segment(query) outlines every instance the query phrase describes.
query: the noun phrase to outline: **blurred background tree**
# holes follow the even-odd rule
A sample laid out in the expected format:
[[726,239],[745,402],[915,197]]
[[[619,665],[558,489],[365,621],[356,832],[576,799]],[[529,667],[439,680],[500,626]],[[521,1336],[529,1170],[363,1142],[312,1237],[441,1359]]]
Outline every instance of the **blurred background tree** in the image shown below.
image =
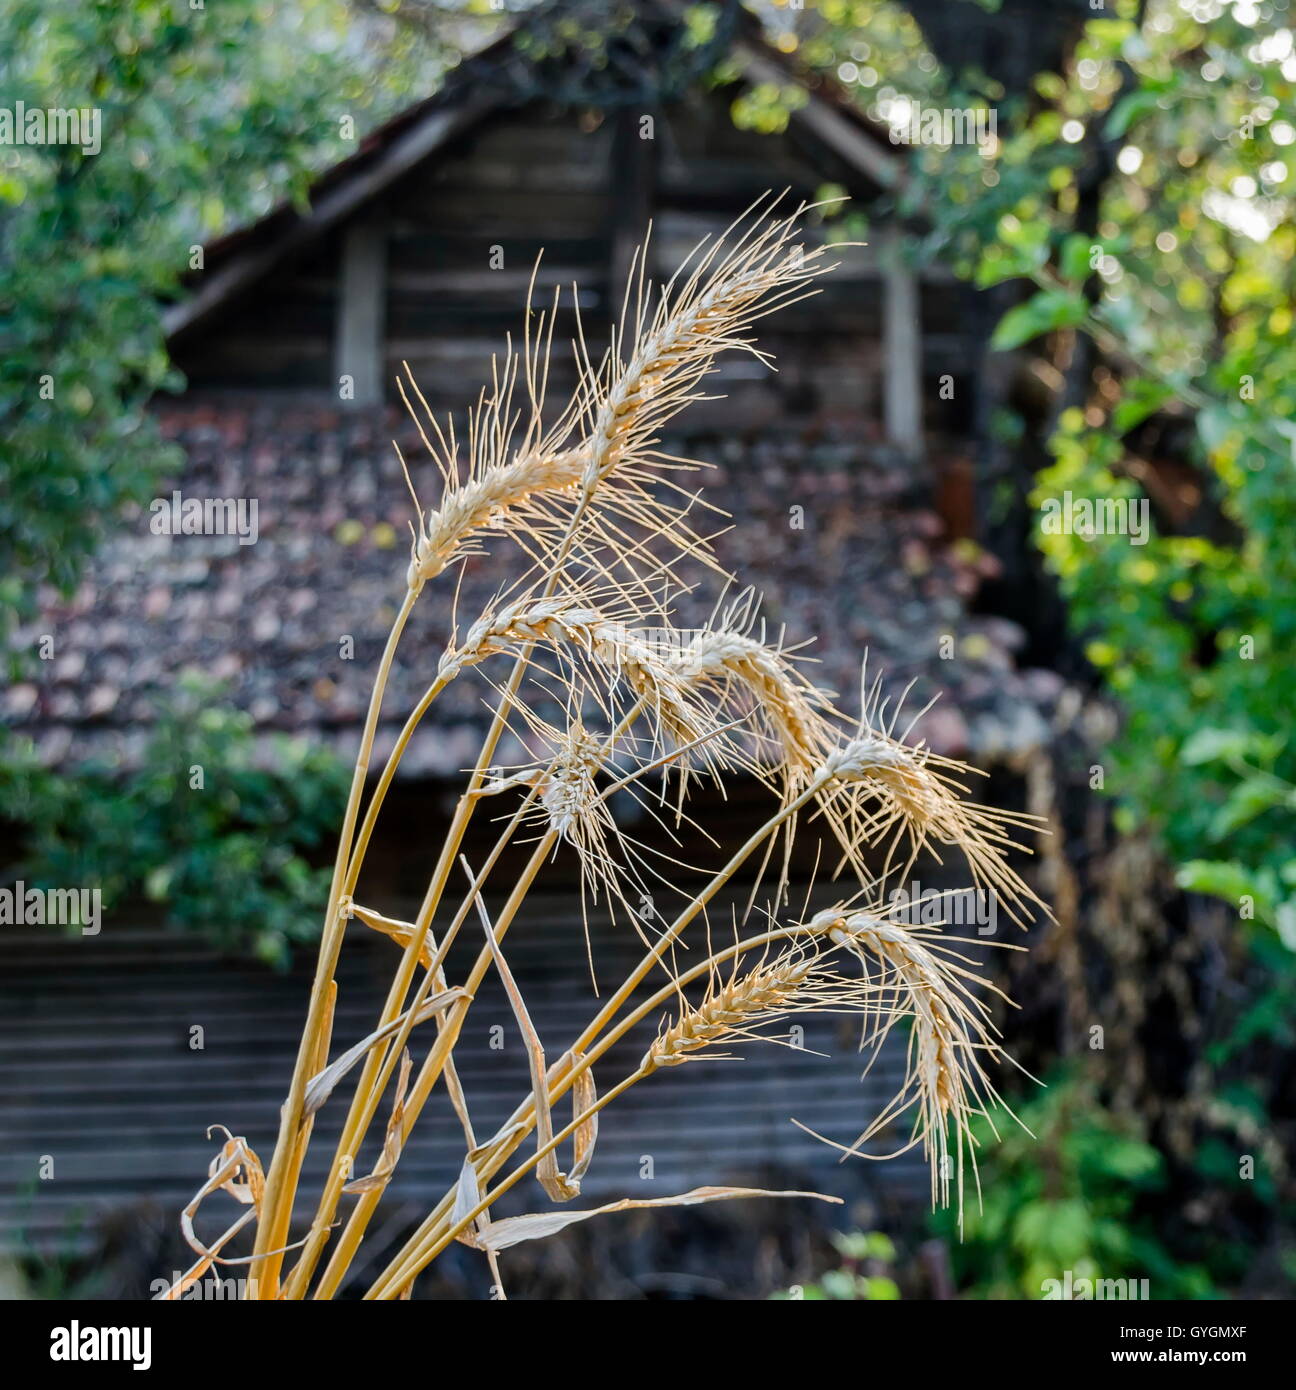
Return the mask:
[[358,13],[341,0],[306,0],[290,5],[238,0],[195,6],[181,0],[0,0],[0,93],[29,107],[92,108],[101,111],[102,149],[89,155],[76,145],[7,145],[0,156],[0,433],[5,439],[6,486],[0,497],[0,637],[34,611],[42,585],[70,594],[87,555],[127,502],[144,500],[180,459],[160,437],[145,407],[153,393],[181,385],[166,355],[160,312],[202,243],[229,226],[264,212],[286,195],[303,196],[312,170],[352,152],[367,128],[431,86],[457,52],[454,30],[444,30],[440,43],[420,42],[382,13]]
[[[34,107],[93,108],[101,113],[101,148],[92,155],[76,145],[6,145],[0,153],[0,436],[4,442],[4,487],[0,491],[0,640],[11,679],[35,658],[11,640],[17,625],[34,617],[44,593],[72,594],[89,556],[129,502],[144,503],[183,462],[179,449],[163,440],[147,405],[155,393],[184,385],[168,360],[162,310],[207,240],[292,196],[302,198],[314,171],[352,152],[369,128],[433,87],[472,30],[449,24],[418,37],[379,9],[329,0],[284,4],[229,0],[207,6],[172,0],[0,0],[0,93]],[[336,823],[346,778],[332,755],[282,743],[257,755],[251,718],[223,706],[215,689],[192,683],[175,693],[138,774],[97,766],[55,778],[0,728],[0,778],[7,819],[25,825],[23,860],[8,867],[38,884],[94,879],[112,902],[135,893],[162,904],[178,924],[282,966],[290,942],[317,931],[318,874],[304,857]],[[194,763],[223,769],[221,790],[204,799],[174,795]],[[281,848],[266,856],[267,836]]]
[[[1219,974],[1173,902],[1156,902],[1157,953],[1140,955],[1134,918],[1112,928],[1100,969],[1122,958],[1165,967],[1166,983],[1141,975],[1145,1030],[1158,992],[1213,994],[1196,1018],[1184,1013],[1144,1046],[1168,1051],[1189,1038],[1181,1096],[1121,1086],[1096,1054],[1052,1078],[1051,1099],[1024,1101],[1053,1157],[1018,1153],[1011,1142],[988,1155],[990,1198],[959,1258],[960,1272],[985,1294],[1036,1296],[1041,1253],[1107,1274],[1157,1271],[1162,1292],[1206,1292],[1196,1255],[1206,1253],[1217,1278],[1240,1282],[1268,1263],[1291,1280],[1291,1179],[1282,1156],[1295,1109],[1291,1054],[1296,983],[1296,751],[1291,734],[1292,639],[1296,616],[1296,385],[1293,301],[1296,58],[1287,0],[1120,0],[1102,7],[1058,5],[1041,26],[1017,4],[895,5],[822,0],[805,13],[775,6],[781,46],[833,75],[874,119],[903,127],[914,106],[994,109],[998,136],[984,145],[914,146],[893,207],[908,220],[913,257],[939,259],[982,290],[993,317],[987,347],[1019,365],[978,372],[983,536],[1006,564],[1005,584],[989,600],[1025,622],[1059,667],[1115,705],[1118,720],[1089,784],[1114,799],[1113,831],[1135,846],[1150,834],[1178,868],[1178,885],[1225,902],[1224,975],[1205,991],[1170,963],[1191,958],[1188,975]],[[1068,493],[1099,503],[1151,503],[1150,537],[1138,546],[1041,528],[1041,506]],[[1213,1233],[1198,1240],[1163,1220],[1176,1205]],[[1100,942],[1082,939],[1078,949],[1095,975]],[[1165,1159],[1176,1126],[1181,1151]]]

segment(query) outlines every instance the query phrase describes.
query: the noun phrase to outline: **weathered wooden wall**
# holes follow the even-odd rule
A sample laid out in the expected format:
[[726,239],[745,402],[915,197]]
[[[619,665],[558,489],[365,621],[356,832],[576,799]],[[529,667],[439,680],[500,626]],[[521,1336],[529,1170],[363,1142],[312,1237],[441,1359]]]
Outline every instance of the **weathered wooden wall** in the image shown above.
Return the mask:
[[[0,944],[0,1248],[71,1246],[88,1239],[102,1215],[144,1197],[175,1214],[201,1183],[220,1139],[205,1139],[207,1125],[223,1125],[246,1138],[268,1163],[308,991],[308,962],[286,975],[220,958],[191,937],[109,919],[96,939],[9,930]],[[890,1048],[862,1084],[855,1021],[807,1017],[804,1052],[755,1043],[736,1049],[745,1060],[696,1062],[652,1077],[607,1111],[586,1191],[592,1198],[662,1195],[751,1172],[751,1163],[780,1164],[830,1194],[877,1190],[891,1200],[924,1200],[926,1170],[913,1154],[892,1164],[837,1165],[837,1155],[790,1124],[794,1117],[848,1141],[896,1087],[903,1049]],[[556,1056],[594,1011],[578,905],[571,897],[538,898],[508,936],[507,949],[542,1037]],[[492,975],[471,1015],[456,1055],[479,1137],[492,1132],[527,1090],[525,1058],[515,1025]],[[334,1052],[369,1031],[385,990],[395,947],[356,926],[341,964]],[[426,1207],[453,1181],[463,1154],[456,1120],[444,1105],[430,1106],[399,1168],[392,1199]],[[593,958],[604,993],[640,950],[628,928],[596,931]],[[338,1104],[323,1111],[307,1170],[307,1189],[316,1191],[348,1091],[344,1083]],[[620,1044],[599,1067],[597,1079],[604,1089],[634,1068],[656,1024]],[[234,1204],[218,1195],[199,1225],[210,1234],[222,1230]],[[540,1210],[546,1199],[528,1187],[521,1200]],[[202,1028],[202,1050],[190,1047],[194,1027]],[[45,1156],[52,1162],[52,1179],[39,1177]]]
[[[617,315],[629,253],[652,218],[651,269],[659,278],[670,273],[703,236],[718,233],[761,194],[788,189],[790,199],[813,198],[829,174],[849,175],[794,129],[775,136],[739,130],[730,118],[730,93],[698,91],[654,117],[653,139],[640,139],[638,114],[595,115],[539,105],[491,116],[419,166],[363,212],[384,230],[386,284],[382,373],[390,395],[402,362],[408,362],[435,409],[461,408],[473,401],[508,333],[519,334],[527,284],[542,250],[536,298],[545,303],[560,285],[566,306],[558,319],[551,399],[561,400],[572,381],[572,285],[577,287],[586,336],[598,349],[610,317]],[[867,246],[844,248],[822,295],[784,310],[762,325],[762,347],[776,354],[777,376],[737,353],[726,355],[714,383],[727,399],[691,409],[690,431],[837,421],[877,439],[884,431],[883,378],[890,368],[884,336],[884,228],[878,225]],[[340,266],[348,228],[329,232],[310,252],[177,345],[177,359],[194,389],[291,390],[337,397]],[[941,401],[935,379],[967,359],[961,320],[962,291],[936,277],[921,286],[922,403],[929,430],[955,432],[962,402]]]

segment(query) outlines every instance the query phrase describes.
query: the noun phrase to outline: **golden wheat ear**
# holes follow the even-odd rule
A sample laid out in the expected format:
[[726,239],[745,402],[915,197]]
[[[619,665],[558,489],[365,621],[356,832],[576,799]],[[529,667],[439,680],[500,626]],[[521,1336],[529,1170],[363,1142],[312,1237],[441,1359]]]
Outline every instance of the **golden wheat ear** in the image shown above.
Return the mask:
[[[778,1044],[777,1021],[809,1010],[859,1014],[873,1057],[898,1023],[908,1030],[906,1074],[898,1093],[842,1154],[859,1154],[885,1130],[910,1125],[905,1149],[922,1146],[932,1164],[932,1199],[963,1203],[965,1156],[976,1176],[972,1121],[1000,1104],[987,1069],[1006,1058],[988,1006],[992,987],[957,941],[872,901],[898,865],[906,875],[920,853],[954,847],[967,859],[978,887],[995,891],[1011,911],[1039,902],[1006,858],[1029,819],[964,802],[963,767],[907,740],[873,687],[854,737],[829,696],[801,676],[794,647],[765,639],[750,592],[718,606],[702,631],[680,632],[672,625],[692,559],[715,565],[691,518],[696,498],[680,475],[702,465],[663,452],[661,433],[702,391],[720,353],[741,350],[766,361],[749,334],[760,317],[814,291],[828,252],[800,244],[802,208],[783,218],[763,199],[720,238],[704,243],[665,286],[653,286],[641,251],[607,353],[592,359],[577,315],[576,389],[555,417],[545,406],[557,305],[528,311],[520,350],[509,343],[466,420],[438,422],[407,370],[400,388],[442,484],[431,510],[418,503],[405,591],[378,665],[345,811],[308,1011],[268,1173],[242,1141],[230,1140],[183,1221],[219,1186],[253,1209],[215,1242],[194,1244],[201,1273],[243,1225],[256,1221],[255,1297],[330,1298],[341,1289],[422,1108],[442,1084],[464,1138],[460,1177],[389,1260],[367,1297],[404,1298],[421,1272],[457,1239],[485,1251],[498,1285],[497,1251],[603,1211],[746,1196],[745,1189],[712,1189],[576,1212],[493,1219],[496,1201],[531,1172],[552,1199],[573,1197],[593,1154],[599,1111],[651,1073],[757,1038]],[[670,920],[641,931],[647,950],[551,1064],[509,964],[503,941],[553,857],[565,844],[579,856],[583,899],[628,906],[649,873],[684,899]],[[448,683],[474,669],[494,689],[493,713],[412,921],[357,904],[356,888],[384,799],[416,728]],[[367,776],[398,645],[423,586],[500,536],[529,562],[461,629],[457,589],[451,637],[428,690],[409,713],[367,802]],[[799,817],[824,814],[870,900],[853,899],[793,925],[751,935],[745,916],[730,948],[710,950],[711,913],[738,873],[785,849],[776,906],[782,901]],[[750,774],[776,789],[778,805],[696,886],[680,885],[677,862],[620,831],[608,800],[626,791],[671,834],[694,775]],[[495,1135],[479,1143],[454,1058],[470,1008],[492,970],[503,985],[526,1047],[531,1087]],[[391,939],[396,966],[377,1024],[339,1051],[332,1047],[341,948],[357,922]],[[354,1072],[353,1090],[304,1240],[291,1247],[289,1234],[316,1114]],[[634,1072],[609,1088],[593,1081],[614,1047],[666,1009],[673,1013]],[[473,815],[513,787],[497,839],[474,870],[464,855]],[[460,983],[446,981],[458,936],[475,915],[485,939]],[[701,918],[709,936],[699,965],[684,962],[685,934]],[[523,763],[499,770],[509,739],[525,749]],[[557,1129],[554,1106],[570,1092],[572,1121]],[[367,1177],[354,1177],[366,1146],[378,1159]],[[281,1284],[282,1256],[294,1247],[302,1254]],[[557,1149],[571,1141],[572,1169],[559,1170]],[[868,857],[884,858],[881,880],[870,879]],[[508,675],[495,677],[494,657],[507,657]]]
[[[580,333],[577,345],[579,384],[558,419],[547,427],[542,421],[556,310],[527,310],[527,331],[521,354],[510,348],[494,367],[492,386],[470,413],[463,448],[450,421],[442,428],[412,379],[400,390],[443,481],[443,495],[435,510],[419,513],[407,582],[419,588],[477,545],[486,529],[513,535],[536,555],[569,535],[574,516],[587,530],[583,545],[608,551],[613,566],[633,542],[626,528],[707,560],[708,547],[685,520],[697,497],[680,488],[677,500],[661,494],[664,477],[704,467],[698,461],[673,457],[656,448],[662,429],[693,401],[720,353],[739,349],[768,360],[745,335],[758,319],[814,291],[811,282],[831,268],[824,247],[807,247],[798,240],[806,207],[776,220],[768,216],[772,203],[764,200],[722,238],[702,246],[668,284],[656,290],[646,276],[644,248],[637,253],[622,324],[614,328],[610,349],[596,365]],[[514,405],[521,387],[527,399],[526,409]]]
[[[981,805],[967,799],[966,777],[983,774],[968,764],[933,753],[922,741],[912,744],[905,741],[927,706],[896,736],[901,699],[891,711],[880,697],[880,676],[869,689],[862,679],[861,714],[854,737],[829,759],[838,761],[842,772],[825,786],[818,803],[844,847],[843,863],[849,862],[862,883],[888,881],[894,873],[904,882],[925,852],[942,864],[941,848],[955,849],[966,861],[975,889],[1004,910],[1017,926],[1028,927],[1037,909],[1052,918],[1051,909],[1013,866],[1009,855],[1032,853],[1023,840],[1027,834],[1048,832],[1041,817]],[[883,866],[870,872],[864,850],[885,846]]]
[[894,1026],[904,1019],[910,1024],[905,1079],[890,1103],[849,1146],[815,1135],[848,1156],[876,1158],[862,1148],[912,1110],[910,1137],[898,1153],[920,1144],[930,1164],[933,1205],[949,1205],[953,1193],[962,1230],[965,1152],[976,1180],[975,1141],[971,1126],[973,1116],[985,1116],[994,1129],[993,1110],[999,1109],[1015,1120],[990,1079],[982,1061],[1018,1066],[1001,1046],[985,995],[994,995],[1011,1003],[998,987],[968,967],[977,963],[959,947],[989,945],[1012,950],[1024,949],[1007,943],[971,942],[899,920],[901,910],[876,904],[863,909],[841,905],[816,913],[803,927],[810,937],[823,939],[857,959],[868,987],[876,993],[877,1027],[860,1042],[874,1057]]
[[756,1029],[789,1017],[810,1012],[876,1014],[880,1006],[878,994],[870,982],[841,975],[831,967],[830,952],[816,936],[774,931],[767,936],[793,938],[772,960],[763,955],[756,965],[740,970],[741,950],[751,943],[743,943],[720,956],[733,955],[733,971],[721,982],[713,969],[705,996],[663,1027],[641,1061],[644,1073],[684,1063],[705,1053],[718,1057],[717,1048],[743,1040],[783,1043],[784,1039]]

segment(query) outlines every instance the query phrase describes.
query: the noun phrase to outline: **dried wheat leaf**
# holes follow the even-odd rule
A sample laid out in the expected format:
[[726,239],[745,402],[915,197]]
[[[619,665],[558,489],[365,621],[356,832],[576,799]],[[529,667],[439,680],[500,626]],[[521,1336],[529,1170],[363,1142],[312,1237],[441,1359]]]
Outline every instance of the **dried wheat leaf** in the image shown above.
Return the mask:
[[[222,1129],[227,1137],[227,1142],[209,1167],[209,1178],[217,1183],[218,1190],[224,1190],[241,1204],[254,1206],[259,1212],[265,1184],[263,1168],[258,1157],[242,1137],[235,1138],[222,1126],[212,1126]],[[216,1181],[221,1173],[228,1174],[223,1180]],[[244,1175],[240,1181],[240,1172]]]
[[[173,1301],[214,1263],[232,1265],[247,1264],[262,1256],[224,1258],[219,1253],[233,1236],[260,1215],[265,1183],[263,1170],[259,1159],[242,1137],[233,1136],[222,1126],[212,1126],[225,1132],[226,1141],[209,1166],[209,1178],[180,1213],[181,1232],[186,1242],[200,1257],[199,1261],[160,1297],[161,1301]],[[209,1245],[199,1240],[193,1224],[202,1202],[217,1190],[226,1192],[241,1204],[252,1207]],[[289,1246],[277,1254],[297,1246]]]
[[[412,923],[387,917],[352,901],[348,904],[350,913],[366,925],[390,938],[403,948],[407,947],[416,936],[417,928]],[[433,958],[430,936],[426,933],[419,955],[420,962],[425,969],[429,968]]]
[[840,1205],[842,1199],[812,1192],[798,1191],[770,1191],[757,1189],[705,1186],[677,1196],[651,1199],[624,1199],[595,1209],[534,1214],[501,1219],[492,1223],[469,1242],[483,1249],[498,1251],[526,1241],[553,1235],[571,1225],[599,1215],[634,1209],[693,1205],[740,1198],[763,1197],[811,1198]]
[[500,1130],[486,1142],[473,1148],[467,1157],[470,1162],[474,1163],[487,1156],[494,1153],[503,1146],[517,1134],[526,1132],[530,1127],[522,1121],[516,1121]]
[[[475,896],[475,903],[490,951],[522,1035],[528,1058],[536,1116],[537,1149],[544,1152],[537,1165],[536,1178],[552,1201],[568,1201],[579,1195],[579,1183],[573,1184],[558,1168],[556,1151],[548,1146],[554,1134],[548,1096],[547,1071],[543,1046],[529,1015],[524,999],[501,948],[493,925],[480,896]],[[475,882],[471,867],[462,854],[459,859],[471,883]]]
[[403,1050],[394,1100],[385,1135],[382,1153],[372,1172],[368,1176],[354,1180],[343,1188],[344,1193],[355,1195],[384,1188],[390,1179],[402,1151],[405,1108],[405,1100],[412,1064],[411,1054],[407,1048]]
[[[465,1157],[456,1189],[456,1196],[451,1215],[452,1226],[457,1226],[479,1205],[482,1195],[472,1155]],[[465,1228],[458,1238],[465,1244],[476,1245],[477,1240],[474,1228],[477,1224],[475,1220],[471,1226]]]
[[[597,1091],[591,1067],[586,1067],[578,1074],[573,1086],[573,1116],[587,1116],[578,1126],[574,1136],[574,1163],[568,1181],[579,1191],[580,1183],[590,1167],[598,1134]],[[578,1066],[584,1061],[584,1054],[577,1052],[573,1054],[574,1064]]]
[[[402,1015],[355,1044],[311,1079],[306,1088],[303,1116],[310,1117],[325,1103],[342,1077],[360,1061],[370,1049],[386,1041],[404,1026],[406,1015]],[[462,988],[457,987],[429,997],[419,1006],[413,1024],[418,1025],[445,1006],[467,996]]]
[[536,1177],[542,1188],[552,1201],[563,1202],[572,1200],[580,1194],[580,1183],[574,1183],[558,1168],[556,1151],[552,1150],[539,1161],[536,1171]]
[[198,1203],[194,1201],[181,1212],[181,1229],[186,1243],[202,1257],[200,1261],[203,1271],[213,1263],[237,1263],[232,1260],[226,1261],[220,1259],[219,1252],[236,1233],[255,1219],[255,1211],[246,1212],[209,1246],[197,1238],[192,1222],[197,1210]]
[[[219,1252],[232,1237],[245,1227],[255,1216],[255,1212],[246,1212],[206,1249],[206,1253],[164,1292],[157,1296],[156,1301],[176,1301],[211,1268]],[[191,1239],[193,1233],[191,1223],[185,1233],[186,1241],[195,1249],[202,1248],[195,1238]],[[182,1213],[181,1221],[182,1231],[185,1231],[186,1220]],[[196,1205],[190,1214],[190,1222],[196,1211]]]

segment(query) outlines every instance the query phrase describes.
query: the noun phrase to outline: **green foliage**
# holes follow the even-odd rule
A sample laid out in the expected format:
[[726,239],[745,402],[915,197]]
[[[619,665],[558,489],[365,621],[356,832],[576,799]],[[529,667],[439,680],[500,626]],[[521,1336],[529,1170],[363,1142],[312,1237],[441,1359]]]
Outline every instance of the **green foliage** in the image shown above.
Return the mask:
[[[999,323],[992,345],[1006,350],[1080,329],[1103,351],[1100,369],[1079,385],[1085,404],[1061,413],[1032,501],[1036,508],[1067,493],[1098,503],[1143,503],[1146,468],[1129,433],[1155,413],[1195,425],[1195,459],[1206,479],[1204,506],[1184,535],[1163,509],[1146,543],[1039,530],[1038,543],[1067,600],[1069,621],[1123,709],[1122,730],[1104,760],[1104,789],[1120,799],[1119,827],[1152,826],[1181,866],[1183,886],[1222,897],[1296,948],[1296,747],[1284,734],[1290,719],[1290,656],[1296,637],[1296,335],[1292,334],[1296,257],[1296,66],[1288,5],[1186,7],[1164,0],[1138,6],[1125,0],[1088,22],[1063,71],[1038,73],[1029,105],[974,74],[934,71],[906,40],[884,87],[856,82],[860,103],[881,120],[907,99],[960,107],[990,101],[998,114],[997,138],[990,146],[910,147],[900,207],[926,223],[921,247],[981,287],[1016,281],[1028,293]],[[823,62],[839,64],[863,37],[847,23],[888,7],[824,5]],[[894,41],[903,30],[892,23],[880,29]]]
[[1042,290],[1026,301],[1010,310],[998,324],[991,339],[991,346],[1003,350],[1018,347],[1052,329],[1077,326],[1085,321],[1088,309],[1078,295],[1056,290]]
[[[1220,898],[1273,930],[1246,932],[1245,949],[1230,953],[1230,989],[1201,1045],[1207,1067],[1193,1081],[1203,1126],[1195,1175],[1176,1168],[1177,1182],[1203,1181],[1216,1200],[1217,1228],[1201,1232],[1200,1250],[1218,1279],[1242,1280],[1249,1221],[1273,1225],[1282,1159],[1265,1160],[1248,1183],[1238,1179],[1238,1154],[1282,1148],[1265,1106],[1283,1106],[1280,1056],[1292,1047],[1296,955],[1296,747],[1289,736],[1293,639],[1296,635],[1296,340],[1292,333],[1296,285],[1296,66],[1289,3],[1185,6],[1170,0],[1119,0],[1089,22],[1060,70],[1037,73],[1030,93],[1007,94],[976,72],[946,73],[907,46],[882,85],[858,83],[859,104],[880,120],[908,99],[949,108],[993,104],[998,138],[987,146],[909,147],[897,208],[923,227],[920,249],[980,287],[1016,286],[1021,300],[1002,317],[993,344],[1046,355],[1064,385],[1048,443],[1052,458],[1030,500],[1037,509],[1060,497],[1156,506],[1145,544],[1036,526],[1036,541],[1065,598],[1070,626],[1121,709],[1119,732],[1102,754],[1104,791],[1117,799],[1117,829],[1153,828],[1180,867],[1181,885]],[[1150,1277],[1155,1296],[1205,1291],[1201,1275],[1176,1270],[1143,1213],[1157,1209],[1162,1160],[1101,1110],[1098,1094],[1072,1081],[1026,1106],[1025,1117],[1044,1147],[1018,1132],[982,1149],[985,1215],[969,1214],[969,1241],[953,1247],[964,1279],[991,1296],[1039,1296],[1042,1277]],[[844,21],[883,7],[842,2],[819,35],[827,68],[874,35]],[[993,437],[1013,448],[1031,423],[996,406]],[[1201,498],[1195,514],[1176,509],[1186,462]],[[990,508],[1002,521],[1016,499],[997,492]],[[1170,486],[1153,491],[1164,455]]]
[[[198,246],[216,232],[305,190],[311,168],[352,151],[366,124],[408,95],[396,89],[429,63],[374,46],[342,0],[304,0],[292,8],[235,0],[194,8],[177,0],[0,0],[0,91],[5,105],[98,111],[99,152],[74,144],[0,145],[0,433],[5,439],[0,507],[0,640],[36,609],[42,585],[70,592],[91,550],[127,503],[144,501],[181,459],[160,436],[146,408],[150,397],[181,384],[168,359],[161,323],[162,300],[174,293]],[[358,128],[348,139],[341,120],[348,115]]]
[[896,1258],[895,1244],[885,1234],[878,1232],[833,1233],[833,1243],[843,1258],[843,1266],[826,1272],[819,1281],[772,1294],[771,1299],[778,1301],[893,1301],[900,1298],[899,1287],[890,1273]]
[[[1270,453],[1258,472],[1248,467],[1220,475],[1221,504],[1242,535],[1231,546],[1200,537],[1153,534],[1145,546],[1091,542],[1078,535],[1041,534],[1040,542],[1068,600],[1073,623],[1088,639],[1086,651],[1121,702],[1124,718],[1104,783],[1123,803],[1118,825],[1151,824],[1183,867],[1182,885],[1230,900],[1242,914],[1270,924],[1296,949],[1296,752],[1284,730],[1290,711],[1289,666],[1296,577],[1289,537],[1296,522],[1296,490],[1279,477],[1291,464]],[[1122,441],[1109,424],[1092,428],[1080,411],[1067,411],[1053,440],[1055,464],[1040,476],[1036,501],[1065,494],[1134,501],[1138,487],[1121,469]]]
[[1206,1298],[1213,1294],[1204,1270],[1180,1263],[1168,1252],[1156,1222],[1140,1212],[1140,1200],[1157,1191],[1164,1180],[1161,1154],[1099,1107],[1093,1088],[1077,1077],[1061,1076],[1016,1108],[1021,1125],[998,1123],[998,1140],[984,1120],[977,1127],[981,1201],[969,1192],[961,1241],[954,1211],[938,1211],[932,1219],[937,1231],[949,1241],[958,1287],[975,1297],[995,1299],[1042,1298],[1048,1280],[1062,1280],[1068,1270],[1074,1279],[1149,1279],[1152,1298]]
[[790,85],[782,86],[772,83],[759,83],[746,90],[732,102],[731,114],[736,126],[763,134],[776,134],[786,129],[791,113],[804,105],[809,98],[803,88]]
[[92,764],[55,777],[29,757],[16,757],[0,771],[0,787],[7,814],[23,828],[27,858],[11,872],[36,887],[94,886],[102,889],[105,913],[139,896],[163,905],[175,925],[201,933],[223,949],[247,951],[275,965],[286,964],[290,944],[314,939],[328,891],[328,869],[312,867],[305,854],[327,844],[339,822],[349,780],[347,770],[331,755],[284,737],[258,748],[250,716],[212,704],[213,690],[201,680],[186,679],[176,700],[163,709],[137,771],[126,774]]

